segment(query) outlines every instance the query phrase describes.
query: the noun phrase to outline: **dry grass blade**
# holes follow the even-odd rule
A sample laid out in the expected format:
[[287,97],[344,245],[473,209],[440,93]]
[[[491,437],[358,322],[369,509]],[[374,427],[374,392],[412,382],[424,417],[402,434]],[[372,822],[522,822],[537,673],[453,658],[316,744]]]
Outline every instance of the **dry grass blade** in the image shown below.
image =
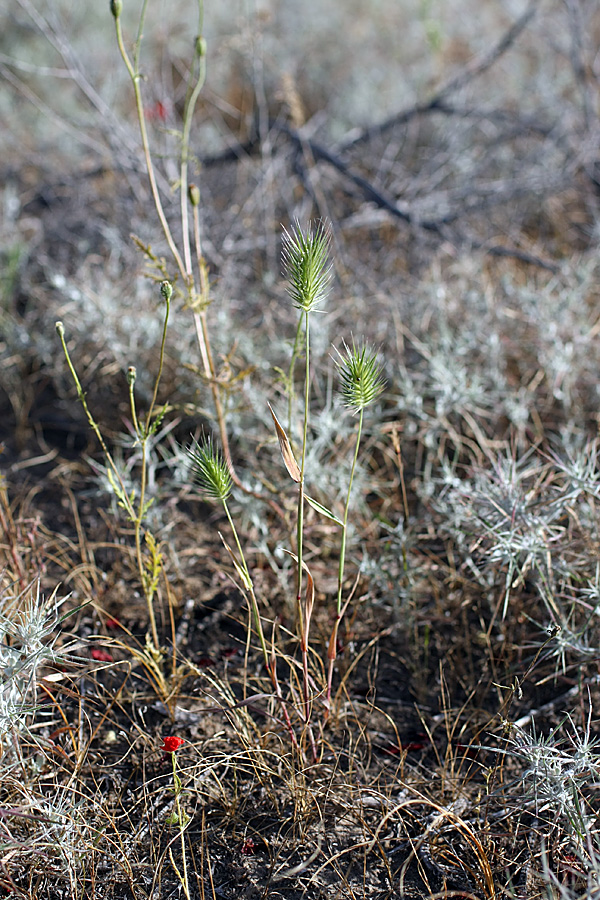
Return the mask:
[[277,435],[279,442],[282,457],[287,470],[290,476],[294,482],[300,483],[302,479],[301,472],[293,452],[290,441],[285,430],[278,420],[273,409],[269,403],[269,408],[276,430]]

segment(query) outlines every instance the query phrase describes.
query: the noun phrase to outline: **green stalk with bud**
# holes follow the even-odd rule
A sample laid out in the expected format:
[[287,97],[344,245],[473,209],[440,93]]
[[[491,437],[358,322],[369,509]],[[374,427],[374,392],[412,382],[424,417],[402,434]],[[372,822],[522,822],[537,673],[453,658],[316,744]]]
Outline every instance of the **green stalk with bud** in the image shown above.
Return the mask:
[[[144,528],[144,520],[153,500],[146,500],[148,472],[148,453],[149,443],[156,434],[166,412],[166,405],[155,413],[164,363],[165,349],[173,286],[169,281],[163,281],[160,287],[160,293],[165,306],[158,370],[155,378],[152,398],[145,419],[141,420],[137,413],[135,395],[136,367],[128,366],[127,379],[131,417],[136,440],[141,449],[139,492],[128,492],[120,472],[105,442],[100,428],[90,410],[67,345],[63,322],[57,322],[56,327],[71,376],[75,384],[78,397],[91,427],[98,439],[106,460],[108,477],[118,503],[125,512],[134,529],[135,550],[138,573],[148,609],[151,637],[148,650],[157,659],[161,652],[154,608],[154,600],[162,568],[162,559],[157,542],[151,532]],[[149,553],[146,557],[143,547],[144,542]]]
[[[306,599],[303,603],[303,575],[304,571],[303,548],[305,492],[305,467],[309,424],[311,372],[310,363],[310,317],[327,298],[331,280],[331,265],[329,260],[330,232],[321,221],[315,228],[308,227],[304,232],[297,222],[291,232],[284,230],[283,243],[283,260],[289,294],[300,315],[292,359],[288,389],[293,397],[294,368],[302,331],[304,336],[304,382],[302,438],[300,462],[297,474],[287,469],[298,485],[296,532],[297,578],[296,604],[298,609],[303,670],[304,713],[305,725],[309,724],[311,715],[310,684],[308,668],[308,643],[313,591],[312,580],[307,572]],[[281,445],[282,439],[279,425],[278,434]]]
[[222,454],[215,448],[211,439],[207,438],[201,443],[194,440],[188,451],[194,477],[207,495],[221,504],[230,526],[238,553],[237,558],[226,545],[244,589],[249,597],[251,610],[267,669],[269,668],[269,657],[257,600],[253,584],[238,533],[229,508],[228,501],[233,485],[231,474],[227,463]]
[[[284,230],[283,259],[289,294],[300,314],[289,373],[285,380],[288,393],[288,411],[294,407],[293,388],[295,368],[303,350],[304,354],[301,444],[297,459],[291,436],[291,428],[284,429],[272,408],[271,412],[284,464],[291,479],[297,486],[296,525],[296,552],[291,554],[296,562],[296,601],[298,613],[298,633],[301,651],[302,693],[300,716],[304,733],[308,737],[314,761],[318,758],[318,749],[311,723],[314,673],[309,672],[309,634],[315,594],[314,580],[304,558],[305,503],[341,528],[340,555],[338,564],[335,619],[327,650],[328,663],[323,690],[325,710],[323,721],[329,718],[339,627],[351,598],[343,599],[349,513],[353,486],[363,432],[365,411],[382,395],[385,383],[376,352],[367,345],[343,345],[336,362],[343,405],[358,416],[353,452],[342,518],[306,494],[305,486],[311,395],[310,325],[311,314],[318,311],[328,293],[331,274],[329,258],[329,230],[321,223],[303,230],[297,225],[289,232]],[[233,481],[228,459],[216,449],[209,438],[199,443],[194,441],[188,452],[194,477],[204,492],[222,505],[233,535],[236,553],[223,541],[235,568],[259,639],[265,663],[284,713],[284,717],[294,746],[299,747],[277,678],[274,646],[269,654],[251,573],[229,507]]]
[[297,746],[297,742],[277,677],[275,654],[268,651],[258,603],[252,578],[235,524],[230,511],[228,502],[233,486],[233,481],[227,461],[210,438],[206,437],[200,442],[194,440],[188,450],[188,454],[193,475],[202,490],[210,497],[221,504],[227,518],[235,543],[237,554],[229,547],[221,534],[220,536],[233,564],[240,581],[240,588],[247,599],[250,611],[260,643],[266,669],[269,673],[275,693],[281,704],[283,714],[293,746]]
[[345,407],[358,415],[358,420],[352,464],[343,514],[336,605],[336,616],[328,648],[328,671],[326,708],[328,716],[330,708],[333,674],[337,652],[337,643],[339,626],[347,607],[350,598],[343,605],[343,587],[346,551],[348,519],[352,488],[362,434],[365,410],[377,400],[385,388],[385,381],[375,352],[365,345],[358,347],[353,343],[351,348],[345,345],[342,353],[338,352],[336,363],[341,382],[341,393]]

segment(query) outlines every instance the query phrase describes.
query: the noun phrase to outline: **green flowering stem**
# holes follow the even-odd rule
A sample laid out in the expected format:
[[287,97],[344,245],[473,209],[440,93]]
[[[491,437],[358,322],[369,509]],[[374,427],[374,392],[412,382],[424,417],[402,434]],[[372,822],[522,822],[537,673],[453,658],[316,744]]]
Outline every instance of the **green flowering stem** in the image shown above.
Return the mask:
[[173,289],[169,281],[163,281],[160,288],[162,297],[165,302],[165,312],[159,358],[159,365],[154,385],[153,395],[145,422],[140,422],[137,416],[134,391],[136,376],[135,367],[129,366],[127,374],[128,388],[133,427],[141,448],[141,465],[139,498],[134,503],[135,497],[128,494],[121,476],[87,404],[86,398],[69,353],[66,343],[63,322],[57,322],[56,327],[70,372],[75,384],[78,396],[91,426],[99,441],[109,467],[109,476],[119,502],[126,512],[134,527],[135,553],[140,582],[147,603],[150,626],[154,648],[159,652],[159,641],[153,602],[159,572],[162,564],[160,554],[151,550],[156,545],[151,534],[146,532],[146,543],[150,550],[150,562],[154,574],[149,578],[143,552],[143,522],[149,505],[146,500],[148,462],[147,457],[149,441],[154,434],[162,417],[161,414],[152,421],[164,365],[165,348],[171,300]]
[[362,434],[365,409],[376,401],[384,389],[385,383],[375,352],[365,345],[359,349],[353,344],[351,348],[345,346],[343,354],[339,353],[338,368],[341,380],[341,392],[345,406],[359,415],[354,451],[344,509],[342,525],[336,606],[336,616],[328,647],[328,670],[326,704],[326,719],[330,713],[333,674],[337,652],[337,640],[339,627],[350,598],[342,605],[343,586],[347,541],[347,529],[352,489]]
[[294,399],[295,395],[294,388],[294,375],[295,367],[299,352],[302,336],[302,318],[299,318],[290,363],[287,380],[288,404],[288,433],[291,437],[292,433]]
[[253,582],[237,530],[229,509],[228,501],[234,480],[227,461],[214,446],[210,438],[206,438],[200,443],[194,440],[188,449],[193,475],[203,491],[222,505],[231,529],[237,551],[237,557],[225,543],[240,580],[242,593],[247,600],[259,639],[265,664],[276,694],[281,704],[284,718],[293,746],[297,747],[297,742],[288,712],[282,696],[276,673],[275,660],[269,655],[263,629],[258,602],[255,592]]
[[62,321],[58,321],[55,326],[71,376],[75,384],[78,398],[86,415],[88,422],[99,442],[108,464],[120,488],[119,497],[129,516],[133,520],[135,516],[135,512],[119,471],[105,442],[99,427],[88,406],[85,394],[73,363],[66,343],[64,326]]
[[[137,432],[141,448],[140,494],[134,521],[134,528],[137,564],[140,578],[147,604],[154,648],[159,649],[159,641],[153,602],[157,579],[150,580],[147,575],[142,546],[143,521],[148,507],[146,502],[147,476],[148,465],[147,458],[149,441],[156,431],[159,419],[152,422],[153,415],[163,370],[166,340],[171,300],[173,288],[170,282],[165,280],[161,284],[160,289],[161,295],[165,303],[165,310],[161,343],[159,354],[159,364],[154,386],[152,399],[144,422],[137,425]],[[145,539],[152,541],[152,537],[148,531]],[[130,393],[134,390],[129,378],[130,384]],[[134,421],[134,428],[137,421],[137,417]],[[131,405],[135,414],[135,406]]]
[[310,391],[310,349],[309,310],[304,312],[305,355],[304,417],[302,447],[300,469],[300,480],[298,486],[297,525],[297,593],[296,602],[299,613],[300,625],[303,679],[304,719],[307,728],[309,725],[311,713],[309,674],[308,669],[308,636],[309,622],[304,620],[302,598],[303,576],[303,544],[305,467],[309,413]]
[[96,436],[107,459],[117,478],[118,474],[117,468],[105,443],[101,432],[88,406],[84,392],[73,363],[66,343],[64,326],[62,321],[57,321],[55,326],[71,376],[75,384],[78,398],[86,415],[89,424]]
[[328,259],[330,238],[329,230],[320,222],[314,230],[310,226],[303,232],[297,221],[291,232],[284,230],[283,239],[283,258],[285,273],[288,280],[288,293],[301,314],[293,350],[289,374],[289,395],[288,418],[292,420],[294,370],[302,324],[304,333],[305,366],[304,375],[304,400],[301,460],[299,468],[298,488],[296,546],[297,556],[297,580],[296,605],[298,610],[302,657],[304,720],[311,739],[313,754],[316,760],[316,746],[309,725],[311,713],[309,672],[308,667],[308,641],[309,619],[303,610],[302,596],[303,590],[303,539],[304,517],[305,466],[307,449],[310,401],[310,313],[316,310],[327,296],[331,274],[331,266]]
[[352,487],[358,456],[363,425],[364,409],[360,410],[355,446],[343,516],[342,523],[341,538],[336,607],[336,616],[328,648],[328,670],[326,704],[326,718],[328,717],[331,705],[331,699],[333,675],[337,653],[337,642],[339,627],[345,611],[347,604],[342,609],[342,599],[347,537],[347,527]]

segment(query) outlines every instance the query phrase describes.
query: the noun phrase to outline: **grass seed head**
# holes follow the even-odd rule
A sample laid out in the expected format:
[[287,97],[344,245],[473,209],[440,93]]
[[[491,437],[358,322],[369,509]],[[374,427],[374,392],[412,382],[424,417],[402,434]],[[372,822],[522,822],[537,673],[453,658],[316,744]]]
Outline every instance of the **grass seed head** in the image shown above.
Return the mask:
[[351,348],[345,345],[337,364],[341,380],[341,390],[345,406],[358,413],[374,403],[384,390],[385,386],[381,365],[378,363],[376,353],[367,345],[358,348],[354,343]]
[[163,280],[160,285],[160,291],[163,298],[168,304],[172,296],[173,292],[173,287],[171,283],[167,280]]
[[297,221],[291,232],[283,230],[283,265],[285,275],[289,282],[288,291],[297,308],[307,313],[316,309],[326,298],[330,288],[331,274],[331,265],[329,261],[330,231],[324,223],[318,222],[314,229],[310,226],[303,232]]
[[232,488],[232,477],[228,466],[220,451],[214,447],[211,438],[207,437],[200,443],[194,440],[188,451],[194,477],[203,491],[216,500],[223,502],[227,500]]

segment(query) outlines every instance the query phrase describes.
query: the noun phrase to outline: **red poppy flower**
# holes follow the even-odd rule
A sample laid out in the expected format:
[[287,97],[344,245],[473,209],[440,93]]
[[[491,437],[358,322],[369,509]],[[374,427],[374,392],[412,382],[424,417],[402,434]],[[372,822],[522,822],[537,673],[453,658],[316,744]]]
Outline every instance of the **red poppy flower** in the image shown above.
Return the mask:
[[163,738],[163,746],[162,748],[165,753],[174,753],[185,743],[184,739],[174,736],[167,736]]
[[107,651],[103,649],[99,648],[93,648],[91,651],[91,655],[94,660],[104,662],[112,662],[113,658],[111,654]]

